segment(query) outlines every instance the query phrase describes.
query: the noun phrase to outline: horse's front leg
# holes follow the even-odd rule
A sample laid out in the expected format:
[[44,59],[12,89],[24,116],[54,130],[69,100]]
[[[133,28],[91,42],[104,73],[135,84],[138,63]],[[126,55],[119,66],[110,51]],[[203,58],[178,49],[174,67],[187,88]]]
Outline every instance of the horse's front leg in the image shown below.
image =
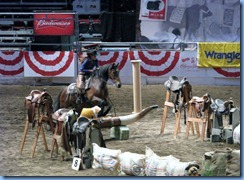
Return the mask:
[[[101,109],[99,113],[98,112],[98,117],[106,116],[110,110],[112,106],[108,101],[109,100],[105,100],[97,97],[93,97],[92,100],[92,102],[98,102],[98,105]],[[105,110],[106,105],[107,107]]]
[[[103,114],[102,112],[101,116],[106,116],[108,114],[112,107],[111,102],[110,104],[107,100],[106,103],[102,106],[103,108]],[[105,109],[106,105],[107,107],[105,111]],[[100,114],[98,114],[99,116],[100,118]]]

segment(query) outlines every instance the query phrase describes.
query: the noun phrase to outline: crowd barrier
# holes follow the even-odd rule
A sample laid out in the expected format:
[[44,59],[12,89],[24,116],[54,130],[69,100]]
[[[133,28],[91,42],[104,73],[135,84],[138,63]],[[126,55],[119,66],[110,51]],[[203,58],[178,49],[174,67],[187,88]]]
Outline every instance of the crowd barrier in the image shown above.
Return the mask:
[[[169,76],[174,75],[180,78],[186,76],[192,84],[199,85],[240,85],[240,64],[236,64],[235,67],[199,67],[199,54],[198,49],[190,51],[174,51],[166,50],[168,51],[151,50],[129,51],[102,51],[97,56],[100,66],[115,62],[119,62],[120,76],[123,84],[133,84],[132,75],[132,60],[140,60],[141,82],[143,84],[162,84],[167,80]],[[72,51],[0,51],[0,84],[21,84],[46,83],[50,84],[55,83],[70,83],[75,81],[76,76],[79,65],[77,59],[77,54]],[[240,57],[236,55],[235,57]]]

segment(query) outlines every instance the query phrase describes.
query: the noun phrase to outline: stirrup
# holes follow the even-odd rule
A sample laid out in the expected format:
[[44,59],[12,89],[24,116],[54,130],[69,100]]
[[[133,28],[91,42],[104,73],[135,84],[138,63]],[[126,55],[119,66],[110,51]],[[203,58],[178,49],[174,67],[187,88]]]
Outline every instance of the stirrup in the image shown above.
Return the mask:
[[79,95],[77,99],[76,100],[76,104],[81,104],[82,102],[82,97],[81,96],[83,95]]

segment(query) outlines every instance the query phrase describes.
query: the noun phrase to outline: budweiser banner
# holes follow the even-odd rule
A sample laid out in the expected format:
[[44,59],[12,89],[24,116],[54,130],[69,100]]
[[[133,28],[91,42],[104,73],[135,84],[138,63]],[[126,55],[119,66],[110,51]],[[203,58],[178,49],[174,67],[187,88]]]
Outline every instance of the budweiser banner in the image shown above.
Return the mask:
[[74,33],[74,18],[73,14],[34,14],[34,31],[35,35],[73,35]]

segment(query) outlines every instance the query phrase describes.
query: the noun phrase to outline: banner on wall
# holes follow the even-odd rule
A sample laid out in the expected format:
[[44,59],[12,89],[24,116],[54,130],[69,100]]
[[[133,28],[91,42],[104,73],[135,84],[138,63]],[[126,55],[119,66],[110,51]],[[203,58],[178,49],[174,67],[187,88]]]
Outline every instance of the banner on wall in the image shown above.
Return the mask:
[[67,51],[27,51],[29,52],[25,52],[24,59],[25,57],[24,64],[24,77],[74,77],[75,75],[74,54],[71,50],[71,52]]
[[167,4],[167,0],[156,0],[158,1],[152,0],[141,0],[140,18],[140,20],[150,20],[165,21],[166,19]]
[[23,60],[23,52],[21,51],[0,51],[0,76],[23,76],[24,69]]
[[52,14],[45,13],[41,14],[34,14],[34,34],[37,35],[74,35],[74,15],[72,14]]
[[199,42],[199,50],[198,59],[199,59],[198,63],[198,67],[210,67],[235,68],[239,68],[240,66],[240,43],[205,43],[201,42],[200,44]]
[[[155,18],[154,16],[150,16],[150,11],[155,12],[157,11],[148,9],[149,3],[151,9],[155,8],[158,9],[163,4],[161,0],[141,0],[140,13],[140,31],[141,35],[140,42],[174,42],[175,38],[178,38],[178,41],[183,42],[240,42],[241,36],[240,20],[241,8],[240,1],[234,0],[207,0],[168,0],[165,3],[165,11],[160,12],[163,18]],[[144,45],[145,49],[150,49],[150,45]],[[170,47],[166,46],[158,49],[167,49]]]

